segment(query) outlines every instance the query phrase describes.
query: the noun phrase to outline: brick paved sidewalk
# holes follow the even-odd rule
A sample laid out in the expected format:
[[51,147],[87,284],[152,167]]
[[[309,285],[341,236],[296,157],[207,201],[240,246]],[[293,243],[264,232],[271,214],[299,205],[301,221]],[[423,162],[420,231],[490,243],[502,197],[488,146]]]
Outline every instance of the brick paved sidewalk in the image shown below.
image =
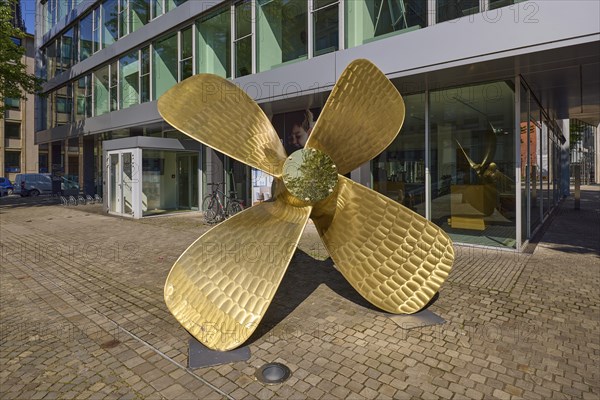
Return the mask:
[[[398,398],[524,398],[529,399],[600,398],[600,257],[600,190],[584,192],[581,211],[574,211],[570,200],[565,201],[532,255],[458,246],[456,267],[430,309],[448,321],[443,325],[406,331],[361,299],[332,266],[313,227],[309,226],[271,307],[249,344],[252,354],[249,361],[192,371],[187,369],[187,334],[167,311],[162,298],[162,286],[170,267],[183,250],[206,229],[197,215],[179,215],[135,221],[101,215],[91,205],[68,208],[52,205],[13,206],[0,203],[0,399],[199,398],[316,398]],[[257,367],[272,361],[284,362],[292,369],[292,377],[282,385],[266,386],[253,379]]]

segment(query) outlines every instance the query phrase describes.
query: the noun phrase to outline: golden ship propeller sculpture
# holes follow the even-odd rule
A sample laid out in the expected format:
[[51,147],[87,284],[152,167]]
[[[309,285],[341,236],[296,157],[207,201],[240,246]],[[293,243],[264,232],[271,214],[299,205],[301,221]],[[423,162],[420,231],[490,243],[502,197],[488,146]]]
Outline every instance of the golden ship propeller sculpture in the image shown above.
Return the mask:
[[[379,69],[367,60],[360,59],[352,62],[343,72],[332,90],[305,146],[288,157],[272,124],[257,104],[232,82],[211,74],[200,74],[189,78],[170,89],[158,100],[158,111],[167,122],[190,137],[243,163],[272,175],[275,180],[275,201],[260,203],[215,226],[190,245],[174,264],[165,283],[164,296],[167,307],[183,327],[208,348],[221,351],[231,350],[243,344],[252,334],[265,314],[285,273],[309,218],[313,221],[336,267],[354,288],[370,303],[389,313],[416,313],[430,301],[449,274],[454,258],[452,243],[448,235],[433,223],[398,203],[343,176],[381,153],[395,139],[403,123],[405,111],[403,99],[393,85]],[[256,250],[250,258],[247,253],[251,245]]]

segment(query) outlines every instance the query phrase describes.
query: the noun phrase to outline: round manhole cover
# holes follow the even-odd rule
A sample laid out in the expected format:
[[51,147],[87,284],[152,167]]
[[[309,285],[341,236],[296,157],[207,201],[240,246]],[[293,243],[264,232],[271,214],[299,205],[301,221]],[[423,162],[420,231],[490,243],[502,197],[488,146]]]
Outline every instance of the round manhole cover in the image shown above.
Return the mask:
[[263,383],[270,384],[276,384],[281,383],[285,381],[290,377],[291,373],[289,368],[283,364],[279,363],[267,363],[258,369],[255,375],[258,380]]

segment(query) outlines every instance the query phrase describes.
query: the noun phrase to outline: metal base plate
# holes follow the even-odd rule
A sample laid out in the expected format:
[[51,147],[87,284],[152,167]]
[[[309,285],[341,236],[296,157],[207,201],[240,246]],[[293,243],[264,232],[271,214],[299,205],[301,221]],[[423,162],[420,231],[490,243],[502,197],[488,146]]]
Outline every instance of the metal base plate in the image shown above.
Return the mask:
[[387,314],[390,319],[403,329],[408,330],[416,328],[420,328],[433,325],[444,324],[446,321],[442,318],[428,309],[425,309],[413,314],[399,315],[391,314]]
[[228,351],[217,351],[209,349],[194,338],[189,338],[188,359],[188,367],[192,369],[219,365],[249,360],[251,353],[249,347],[247,346]]

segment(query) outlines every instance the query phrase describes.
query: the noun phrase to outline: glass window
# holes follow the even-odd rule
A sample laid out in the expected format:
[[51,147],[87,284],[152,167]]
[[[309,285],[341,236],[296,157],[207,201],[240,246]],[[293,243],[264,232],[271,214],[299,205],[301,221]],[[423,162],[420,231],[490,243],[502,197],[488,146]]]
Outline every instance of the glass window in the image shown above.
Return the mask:
[[46,52],[47,68],[47,75],[49,79],[53,78],[56,74],[56,65],[57,61],[56,54],[56,40],[50,43],[46,49],[45,54]]
[[20,139],[21,135],[20,132],[21,128],[21,124],[18,122],[11,122],[5,121],[4,127],[5,129],[5,138],[10,139]]
[[339,46],[339,11],[338,13],[339,0],[313,0],[313,9],[312,13],[314,41],[313,42],[314,48],[313,52],[315,56],[324,54],[338,50]]
[[75,58],[75,51],[74,40],[75,28],[71,28],[62,35],[61,42],[61,51],[60,51],[62,63],[62,71],[69,69],[72,65]]
[[93,92],[94,96],[94,115],[98,116],[109,112],[109,66],[107,65],[94,72],[94,88]]
[[425,94],[415,94],[404,96],[404,100],[406,108],[406,117],[400,133],[384,152],[371,161],[371,168],[373,179],[373,189],[398,202],[425,217],[425,129]]
[[514,120],[514,93],[512,82],[502,81],[491,83],[434,91],[430,95],[430,106],[431,211],[431,219],[458,242],[514,248],[516,244],[515,207],[515,189]]
[[165,0],[150,0],[151,16],[152,20],[153,19],[163,14],[164,10],[164,6],[163,1]]
[[180,43],[179,66],[179,80],[181,81],[193,75],[193,37],[192,26],[184,29],[180,32]]
[[235,37],[234,41],[235,55],[235,77],[245,76],[252,73],[252,5],[250,1],[246,1],[235,4]]
[[165,0],[166,4],[166,12],[168,12],[174,9],[178,6],[182,4],[188,0]]
[[78,79],[75,85],[75,120],[81,120],[92,116],[92,103],[91,76],[87,75]]
[[109,86],[110,98],[110,111],[114,111],[118,109],[118,71],[117,62],[115,62],[110,65],[110,82]]
[[118,20],[119,24],[119,38],[123,37],[129,33],[129,0],[119,0]]
[[101,19],[101,12],[100,7],[96,7],[93,11],[93,30],[92,34],[93,48],[93,52],[98,52],[101,48],[101,34],[102,30]]
[[6,109],[15,110],[20,110],[20,104],[21,100],[20,98],[16,98],[6,97],[4,100],[5,107]]
[[177,83],[178,73],[177,56],[178,52],[177,37],[177,33],[154,42],[153,48],[152,78],[153,90],[153,99],[157,99],[166,91]]
[[118,39],[119,24],[118,11],[118,4],[117,0],[107,0],[101,5],[102,13],[102,20],[103,24],[102,35],[102,47],[105,48],[112,44]]
[[134,32],[142,26],[148,23],[150,16],[150,2],[147,0],[129,0],[130,18],[130,32]]
[[80,21],[79,26],[79,60],[82,61],[92,55],[94,50],[93,45],[93,13],[89,13]]
[[307,3],[290,0],[259,0],[257,14],[257,54],[258,58],[257,63],[258,71],[265,71],[287,62],[306,59],[308,54],[307,31]]
[[57,126],[66,124],[72,122],[72,86],[73,85],[69,84],[55,91],[55,122]]
[[141,64],[140,73],[140,103],[150,101],[150,53],[149,46],[141,49],[140,54],[140,60]]
[[120,109],[128,108],[133,105],[138,104],[139,100],[139,52],[136,50],[121,58],[119,62],[121,79],[120,80]]
[[438,23],[458,18],[479,12],[479,0],[437,0],[437,21]]
[[197,26],[198,31],[197,58],[198,62],[197,69],[199,73],[212,73],[224,77],[230,77],[231,53],[231,24],[231,16],[230,9],[227,8],[211,14],[198,21]]
[[21,172],[20,166],[21,152],[17,151],[6,150],[4,153],[5,163],[5,172]]
[[409,31],[427,26],[427,0],[376,0],[372,1],[353,1],[345,2],[345,14],[346,28],[345,35],[347,48],[354,47],[378,39]]

